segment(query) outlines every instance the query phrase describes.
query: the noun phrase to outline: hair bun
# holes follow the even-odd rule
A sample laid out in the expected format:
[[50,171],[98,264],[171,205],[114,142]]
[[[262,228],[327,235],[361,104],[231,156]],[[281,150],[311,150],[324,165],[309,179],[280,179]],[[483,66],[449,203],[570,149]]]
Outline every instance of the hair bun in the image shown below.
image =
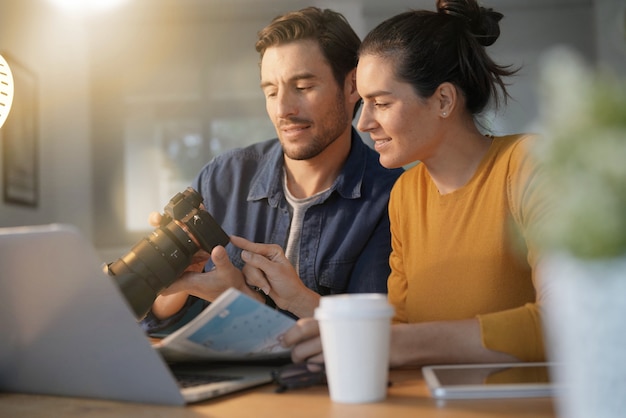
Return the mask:
[[501,13],[495,11],[491,8],[485,8],[481,6],[474,0],[437,0],[437,9],[439,13],[451,16],[460,20],[467,26],[470,32],[482,46],[490,46],[497,40],[500,34],[499,22],[503,16]]

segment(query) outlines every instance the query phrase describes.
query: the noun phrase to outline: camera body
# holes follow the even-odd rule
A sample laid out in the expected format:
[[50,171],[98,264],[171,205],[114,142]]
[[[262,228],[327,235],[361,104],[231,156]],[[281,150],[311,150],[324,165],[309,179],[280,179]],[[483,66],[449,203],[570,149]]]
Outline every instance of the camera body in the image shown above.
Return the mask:
[[184,192],[176,194],[165,207],[160,226],[133,246],[127,254],[107,266],[107,273],[113,277],[138,319],[144,318],[159,293],[174,282],[191,263],[194,254],[201,249],[210,252],[217,245],[225,245],[231,240],[209,213],[202,208],[202,196],[189,186]]

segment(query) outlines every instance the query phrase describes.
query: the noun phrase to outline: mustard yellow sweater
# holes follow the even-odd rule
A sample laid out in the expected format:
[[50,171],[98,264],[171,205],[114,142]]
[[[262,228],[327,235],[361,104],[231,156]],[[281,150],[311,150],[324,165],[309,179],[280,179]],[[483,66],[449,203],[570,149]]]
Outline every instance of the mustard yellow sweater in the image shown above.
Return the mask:
[[468,184],[452,193],[440,195],[425,166],[420,164],[406,171],[398,180],[391,193],[389,208],[392,237],[391,272],[388,283],[389,299],[396,310],[395,322],[410,323],[429,321],[465,319],[477,317],[480,323],[483,344],[486,348],[511,354],[524,361],[540,361],[544,359],[543,337],[534,278],[535,255],[527,249],[524,231],[542,212],[533,183],[537,181],[537,171],[527,151],[527,146],[535,139],[531,136],[514,135],[494,138],[491,147]]

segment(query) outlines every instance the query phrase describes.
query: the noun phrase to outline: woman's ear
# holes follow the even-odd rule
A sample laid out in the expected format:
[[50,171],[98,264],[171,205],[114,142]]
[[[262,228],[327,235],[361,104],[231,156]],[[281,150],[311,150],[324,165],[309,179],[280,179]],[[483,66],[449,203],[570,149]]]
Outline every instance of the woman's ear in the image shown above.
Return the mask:
[[445,118],[451,114],[457,106],[458,96],[458,92],[456,87],[453,83],[445,82],[438,86],[436,93],[439,107],[440,116]]

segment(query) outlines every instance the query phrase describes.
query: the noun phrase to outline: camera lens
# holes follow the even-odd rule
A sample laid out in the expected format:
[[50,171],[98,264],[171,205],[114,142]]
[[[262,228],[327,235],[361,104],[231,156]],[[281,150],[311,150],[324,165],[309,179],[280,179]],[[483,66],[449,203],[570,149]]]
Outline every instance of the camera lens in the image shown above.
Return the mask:
[[108,273],[113,277],[138,318],[143,318],[160,292],[173,283],[191,263],[194,254],[201,249],[210,252],[217,245],[226,245],[230,239],[209,213],[201,209],[202,197],[194,190],[188,187],[185,192],[176,194],[166,206],[161,225],[150,234],[142,239],[126,254],[108,266]]

